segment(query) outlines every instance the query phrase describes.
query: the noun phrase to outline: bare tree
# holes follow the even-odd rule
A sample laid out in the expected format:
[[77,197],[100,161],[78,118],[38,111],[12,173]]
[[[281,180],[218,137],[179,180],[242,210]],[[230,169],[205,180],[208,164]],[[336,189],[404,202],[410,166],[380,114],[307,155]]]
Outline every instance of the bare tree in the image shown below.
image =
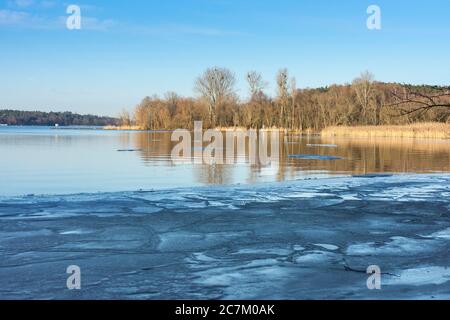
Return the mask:
[[450,108],[450,104],[449,100],[450,96],[450,87],[437,87],[432,90],[429,93],[421,92],[413,86],[407,85],[403,85],[400,93],[396,90],[392,90],[390,92],[394,99],[393,103],[386,105],[389,107],[398,107],[400,112],[400,116],[406,116],[415,113],[424,114],[432,109],[441,107],[446,108]]
[[286,123],[286,110],[288,106],[290,97],[289,94],[289,87],[288,83],[289,75],[287,69],[282,69],[278,72],[276,81],[277,83],[277,97],[278,103],[280,107],[280,127],[284,127]]
[[294,128],[295,124],[295,115],[296,101],[297,89],[297,85],[296,78],[294,77],[292,78],[291,79],[291,95],[292,99],[291,104],[291,111],[290,118],[291,116],[290,122],[291,128]]
[[207,102],[209,110],[210,122],[212,127],[216,126],[217,118],[217,111],[220,106],[222,106],[225,101],[233,98],[235,94],[234,87],[236,82],[234,74],[229,69],[214,67],[206,70],[203,75],[198,78],[195,85],[195,90],[202,95],[202,96]]
[[255,71],[251,71],[247,73],[247,80],[249,87],[251,98],[251,100],[256,100],[263,94],[263,90],[267,87],[267,83],[265,82],[264,81],[261,74]]
[[124,109],[123,109],[119,115],[119,120],[121,125],[126,126],[131,126],[132,124],[132,119],[130,114],[128,110]]
[[179,100],[180,102],[180,97],[176,92],[170,91],[165,93],[165,99],[168,105],[169,111],[171,117],[175,116],[176,111]]
[[357,98],[362,110],[363,122],[367,123],[368,110],[370,101],[373,91],[374,75],[368,71],[364,71],[366,72],[361,73],[360,77],[355,79],[352,84],[354,88]]

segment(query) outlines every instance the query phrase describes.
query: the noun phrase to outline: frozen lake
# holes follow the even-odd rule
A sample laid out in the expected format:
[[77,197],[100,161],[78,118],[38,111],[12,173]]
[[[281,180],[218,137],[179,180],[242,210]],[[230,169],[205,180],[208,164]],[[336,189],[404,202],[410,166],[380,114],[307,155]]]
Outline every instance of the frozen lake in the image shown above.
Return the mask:
[[[450,299],[450,175],[406,175],[402,176],[367,178],[334,178],[260,185],[256,186],[192,188],[167,191],[107,193],[61,196],[35,196],[0,199],[0,298],[9,299],[431,299]],[[81,290],[69,291],[66,287],[66,267],[77,264],[81,270]],[[371,265],[378,265],[382,271],[381,290],[368,290],[366,268]]]
[[[242,161],[232,165],[215,166],[171,163],[170,154],[172,146],[169,133],[119,132],[41,128],[0,128],[1,174],[0,191],[0,299],[422,299],[450,299],[450,163],[449,141],[381,139],[373,140],[327,139],[297,136],[282,137],[283,152],[279,163],[271,166],[252,166]],[[381,290],[368,290],[366,268],[376,264],[382,269]],[[66,270],[71,264],[81,268],[81,290],[68,291]]]

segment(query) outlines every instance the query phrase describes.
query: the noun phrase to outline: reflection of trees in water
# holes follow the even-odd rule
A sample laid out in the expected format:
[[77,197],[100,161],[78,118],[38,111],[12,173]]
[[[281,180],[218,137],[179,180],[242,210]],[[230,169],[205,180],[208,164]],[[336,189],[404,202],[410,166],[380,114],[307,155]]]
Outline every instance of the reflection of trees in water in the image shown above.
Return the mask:
[[119,136],[119,138],[121,149],[131,149],[133,144],[133,138],[135,134],[134,132],[121,132]]
[[139,149],[140,156],[143,161],[146,165],[153,165],[157,162],[162,163],[168,166],[173,166],[172,162],[170,158],[172,150],[176,143],[171,142],[171,133],[167,132],[149,132],[135,132],[133,139],[134,148]]
[[416,172],[439,171],[450,171],[450,141],[441,140],[383,138],[361,139],[357,138],[353,139],[333,139],[339,146],[336,153],[349,161],[336,161],[336,170],[359,173],[380,172]]
[[[405,172],[450,171],[450,140],[405,139],[391,138],[324,138],[317,136],[303,136],[295,135],[289,137],[284,149],[286,152],[281,156],[280,171],[287,176],[295,176],[299,171],[310,170],[324,170],[334,172],[364,173]],[[288,159],[288,155],[294,155],[309,154],[340,157],[344,160],[333,161],[301,160]],[[318,146],[311,147],[307,144],[324,145],[337,145],[337,148]]]
[[199,165],[194,171],[196,174],[196,180],[201,183],[208,184],[233,184],[233,173],[234,169],[228,165],[215,165]]
[[[254,162],[250,163],[250,153],[249,144],[246,142],[244,153],[240,155],[236,143],[235,146],[233,164],[218,164],[210,165],[206,164],[200,165],[191,163],[183,165],[189,165],[197,181],[201,183],[214,184],[229,184],[234,183],[235,175],[247,170],[249,182],[257,182],[259,173],[266,167],[260,163],[259,158]],[[171,142],[171,132],[132,132],[133,140],[132,148],[139,149],[139,155],[146,165],[151,166],[159,164],[163,164],[167,166],[175,166],[170,157],[172,150],[178,142]],[[284,159],[279,167],[283,170],[277,169],[278,180],[284,180]],[[124,147],[131,147],[129,134],[122,137]],[[224,149],[223,155],[225,163],[231,157]],[[256,154],[259,155],[259,141],[258,139]],[[226,146],[226,135],[224,132],[224,146]],[[271,148],[270,138],[268,141],[269,149]],[[190,145],[195,146],[193,139]],[[205,142],[204,147],[210,143]],[[194,155],[194,149],[191,154]],[[282,147],[282,140],[280,144]],[[276,165],[278,168],[278,161]]]
[[[259,161],[250,165],[249,160],[250,149],[247,143],[245,149],[245,163],[238,163],[244,159],[235,156],[235,164],[231,165],[224,164],[204,165],[186,164],[199,183],[214,184],[230,184],[236,182],[236,178],[241,182],[245,176],[248,182],[252,183],[261,181],[264,174],[273,176],[277,181],[281,181],[297,177],[306,171],[324,171],[340,173],[420,172],[435,171],[450,171],[450,140],[429,140],[386,138],[324,138],[317,136],[310,136],[292,135],[286,136],[282,134],[280,138],[280,162],[273,167],[261,165]],[[121,137],[123,144],[140,150],[139,154],[144,163],[149,166],[161,165],[170,166],[176,165],[170,159],[172,149],[177,143],[171,141],[171,132],[134,132],[125,134]],[[300,154],[311,154],[342,157],[344,160],[329,161],[292,159],[288,156]],[[322,144],[337,144],[337,148],[318,146]],[[235,155],[237,155],[237,146],[235,146]],[[316,146],[307,146],[312,143]],[[224,151],[224,157],[228,156]]]

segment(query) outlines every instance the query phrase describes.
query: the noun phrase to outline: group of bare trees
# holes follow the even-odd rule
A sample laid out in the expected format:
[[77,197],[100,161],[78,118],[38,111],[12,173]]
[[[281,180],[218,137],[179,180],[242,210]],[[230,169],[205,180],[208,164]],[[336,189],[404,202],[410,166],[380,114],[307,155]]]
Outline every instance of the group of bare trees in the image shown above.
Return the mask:
[[320,130],[328,126],[341,125],[366,125],[405,124],[428,121],[450,122],[450,89],[446,87],[416,86],[376,82],[373,75],[368,72],[364,72],[350,84],[338,85],[315,89],[298,89],[295,78],[290,77],[287,69],[281,69],[276,76],[276,95],[273,99],[265,91],[268,85],[259,72],[251,71],[246,76],[249,94],[247,101],[240,102],[235,90],[236,78],[229,69],[215,67],[208,69],[196,80],[195,87],[198,98],[179,97],[176,93],[169,93],[163,98],[155,97],[146,97],[135,109],[133,114],[123,113],[121,117],[123,125],[134,125],[146,130],[192,128],[194,121],[202,120],[207,127],[283,128],[301,130]]

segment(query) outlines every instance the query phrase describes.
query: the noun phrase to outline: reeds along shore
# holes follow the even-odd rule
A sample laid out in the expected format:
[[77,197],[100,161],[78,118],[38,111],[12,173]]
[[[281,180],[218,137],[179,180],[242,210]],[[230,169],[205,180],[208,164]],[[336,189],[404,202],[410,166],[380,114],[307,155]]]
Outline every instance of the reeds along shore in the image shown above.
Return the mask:
[[130,126],[126,125],[114,126],[110,125],[108,126],[104,126],[103,129],[106,130],[113,130],[122,131],[120,130],[127,131],[144,131],[143,129],[138,126]]
[[450,139],[450,124],[440,123],[417,123],[415,124],[406,125],[378,126],[335,126],[327,128],[321,131],[322,136],[329,137],[335,136],[356,137],[387,137],[410,138],[425,138],[446,139]]
[[[415,123],[417,124],[403,125],[377,126],[335,126],[329,127],[319,132],[312,130],[294,130],[274,127],[261,129],[259,131],[278,131],[288,133],[311,134],[319,134],[325,137],[383,137],[406,138],[423,138],[446,139],[450,139],[450,124],[438,123]],[[147,129],[137,126],[105,126],[104,130],[119,130],[144,131]],[[249,128],[239,127],[219,127],[215,129],[224,132],[229,131],[245,131]]]
[[[254,128],[236,127],[218,127],[214,129],[222,132],[242,132],[250,130],[255,130],[261,132],[268,132],[277,131],[287,133],[310,134],[318,134],[320,133],[310,129],[305,130],[301,130],[282,128],[275,127],[269,128],[262,128],[258,129]],[[106,126],[102,128],[105,130],[130,131],[160,131],[157,129],[151,130],[138,126],[120,125],[122,126]],[[162,130],[168,130],[164,129],[159,129]],[[179,129],[184,129],[183,127]],[[167,131],[172,131],[171,129]],[[206,130],[206,128],[203,129]]]

